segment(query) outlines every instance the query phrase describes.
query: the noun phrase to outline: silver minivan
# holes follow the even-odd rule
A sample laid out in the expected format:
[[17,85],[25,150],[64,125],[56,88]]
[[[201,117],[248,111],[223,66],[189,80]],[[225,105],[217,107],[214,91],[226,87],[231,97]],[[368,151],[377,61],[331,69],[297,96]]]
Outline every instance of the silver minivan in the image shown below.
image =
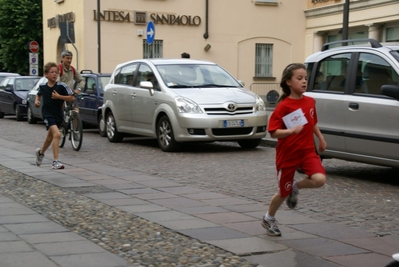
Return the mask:
[[236,141],[242,148],[256,148],[260,143],[262,138],[266,136],[267,115],[264,101],[257,95],[247,89],[237,80],[221,67],[214,63],[200,60],[182,59],[143,59],[128,62],[118,65],[113,72],[110,82],[105,88],[103,105],[102,110],[106,128],[106,134],[109,141],[114,142],[121,142],[125,134],[132,134],[156,138],[161,149],[167,152],[177,150],[183,142]]
[[[399,168],[399,46],[389,45],[384,45],[372,39],[357,39],[355,40],[346,40],[325,44],[321,51],[308,57],[305,62],[308,73],[308,90],[305,94],[315,99],[318,117],[318,125],[326,140],[328,145],[327,149],[320,155],[324,158],[334,158]],[[358,43],[358,42],[370,44],[341,46],[342,43]]]

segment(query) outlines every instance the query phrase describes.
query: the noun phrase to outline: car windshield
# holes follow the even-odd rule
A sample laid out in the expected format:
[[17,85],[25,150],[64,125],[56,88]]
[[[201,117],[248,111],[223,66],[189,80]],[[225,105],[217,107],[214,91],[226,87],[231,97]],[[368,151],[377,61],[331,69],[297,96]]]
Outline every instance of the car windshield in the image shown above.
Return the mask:
[[33,78],[17,79],[16,78],[15,85],[15,90],[18,91],[28,91],[33,88],[33,87],[37,82],[40,78],[38,77],[31,77]]
[[242,85],[233,78],[233,77],[220,67],[216,65],[198,64],[183,64],[179,65],[161,65],[157,66],[158,71],[160,74],[165,84],[170,88],[195,88],[202,87],[200,88],[225,87],[242,87]]

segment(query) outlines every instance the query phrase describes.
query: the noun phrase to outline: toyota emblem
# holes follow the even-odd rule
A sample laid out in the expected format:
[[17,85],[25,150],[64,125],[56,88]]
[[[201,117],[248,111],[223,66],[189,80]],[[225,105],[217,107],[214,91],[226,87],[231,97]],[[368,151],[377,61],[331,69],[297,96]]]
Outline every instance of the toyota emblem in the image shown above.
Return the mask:
[[228,103],[227,106],[227,110],[231,112],[235,111],[237,108],[237,107],[236,103]]

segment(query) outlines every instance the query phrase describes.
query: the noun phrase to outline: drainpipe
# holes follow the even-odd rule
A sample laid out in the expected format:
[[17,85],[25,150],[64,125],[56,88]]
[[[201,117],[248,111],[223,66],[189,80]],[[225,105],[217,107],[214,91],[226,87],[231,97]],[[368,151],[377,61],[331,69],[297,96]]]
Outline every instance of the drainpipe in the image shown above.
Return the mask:
[[209,0],[206,0],[206,12],[205,19],[206,17],[205,21],[206,29],[204,35],[203,34],[204,39],[208,39],[209,38],[208,27],[208,16],[209,4]]

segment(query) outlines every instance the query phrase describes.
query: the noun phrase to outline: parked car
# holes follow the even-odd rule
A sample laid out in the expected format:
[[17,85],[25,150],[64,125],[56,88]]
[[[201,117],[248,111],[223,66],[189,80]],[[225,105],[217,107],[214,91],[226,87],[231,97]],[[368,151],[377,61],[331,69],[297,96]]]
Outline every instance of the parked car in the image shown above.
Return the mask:
[[106,86],[104,96],[103,115],[105,119],[107,137],[110,142],[119,142],[123,140],[124,134],[132,134],[156,138],[161,149],[167,152],[177,150],[182,142],[237,141],[242,148],[256,148],[260,143],[262,138],[266,136],[267,115],[264,101],[257,95],[247,89],[237,80],[221,67],[214,63],[206,61],[185,59],[142,59],[119,64],[115,69],[111,77],[110,83]]
[[[321,154],[321,158],[337,158],[345,160],[399,168],[399,49],[399,45],[384,45],[372,39],[357,39],[355,40],[346,40],[324,44],[322,51],[309,56],[306,60],[308,75],[308,90],[305,94],[315,99],[318,117],[318,125],[328,145],[326,150]],[[334,47],[343,43],[350,44],[367,41],[370,45],[365,44],[357,45]],[[323,75],[325,79],[320,79]]]
[[99,130],[100,136],[105,136],[105,129],[104,122],[101,110],[103,104],[104,88],[109,82],[112,74],[94,73],[89,70],[82,70],[81,75],[85,80],[85,88],[82,90],[81,95],[78,99],[79,108],[81,117],[83,122],[97,126]]
[[[110,81],[111,74],[100,74],[87,70],[82,70],[81,75],[85,80],[85,86],[82,90],[80,95],[77,99],[81,118],[84,123],[95,125],[99,127],[99,131],[102,136],[105,136],[104,126],[104,122],[102,118],[101,108],[103,103],[103,94],[105,85]],[[42,77],[36,84],[28,94],[27,100],[28,112],[28,123],[32,124],[42,119],[41,107],[37,108],[34,105],[34,101],[40,84],[47,83],[47,77]]]
[[1,82],[1,81],[5,79],[6,77],[13,76],[21,76],[17,73],[4,72],[0,72],[0,84]]
[[21,121],[27,113],[26,99],[28,92],[35,84],[40,78],[36,76],[7,76],[0,84],[0,118],[3,118],[5,114],[10,115],[15,115],[17,120],[17,121]]
[[39,87],[40,84],[44,84],[48,82],[46,77],[41,77],[27,94],[26,102],[27,108],[27,122],[30,124],[36,124],[38,120],[42,120],[42,115],[41,106],[39,107],[35,107],[35,100]]

